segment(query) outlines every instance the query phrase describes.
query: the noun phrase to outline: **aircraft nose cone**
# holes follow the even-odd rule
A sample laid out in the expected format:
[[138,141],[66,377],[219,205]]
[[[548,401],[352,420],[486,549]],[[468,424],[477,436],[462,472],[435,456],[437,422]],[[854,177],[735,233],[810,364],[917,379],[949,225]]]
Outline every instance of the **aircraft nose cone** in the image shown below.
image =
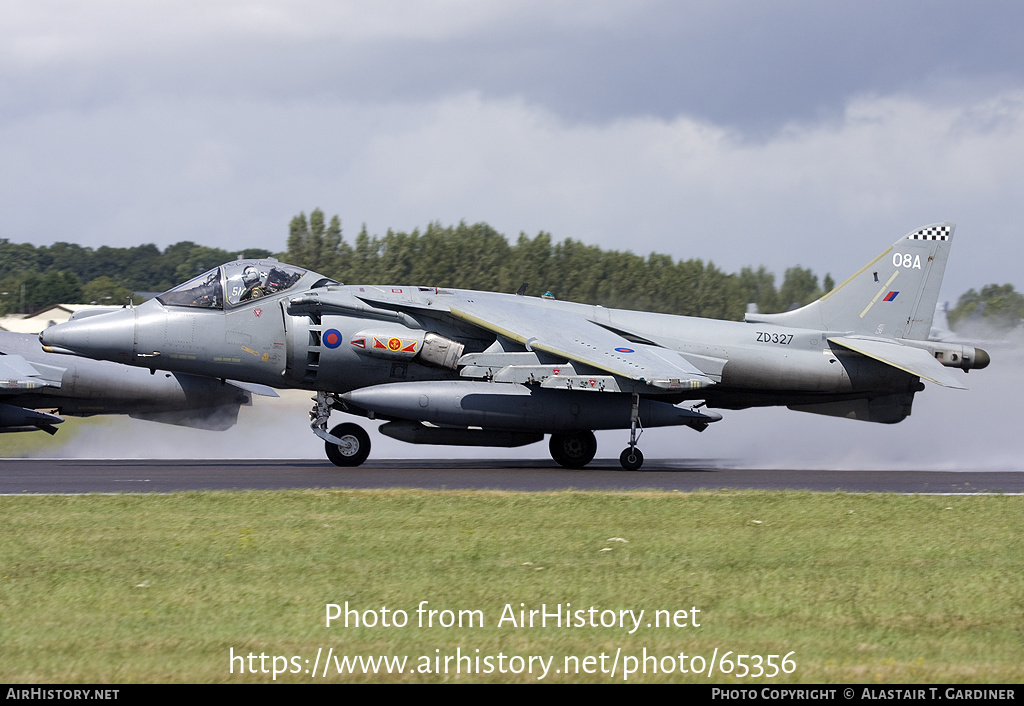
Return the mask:
[[85,357],[122,362],[129,362],[134,355],[135,323],[134,310],[126,309],[110,313],[87,317],[79,320],[73,320],[47,328],[40,335],[40,340],[44,347],[58,349],[57,352],[71,352]]

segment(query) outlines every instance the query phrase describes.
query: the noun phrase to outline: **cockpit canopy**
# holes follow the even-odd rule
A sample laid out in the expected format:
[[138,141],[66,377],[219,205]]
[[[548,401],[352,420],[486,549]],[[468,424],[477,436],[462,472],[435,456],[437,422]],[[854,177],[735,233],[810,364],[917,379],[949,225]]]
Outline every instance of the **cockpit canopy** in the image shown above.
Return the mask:
[[218,309],[243,305],[254,300],[290,289],[310,271],[271,260],[238,260],[213,269],[158,296],[158,301],[165,305]]

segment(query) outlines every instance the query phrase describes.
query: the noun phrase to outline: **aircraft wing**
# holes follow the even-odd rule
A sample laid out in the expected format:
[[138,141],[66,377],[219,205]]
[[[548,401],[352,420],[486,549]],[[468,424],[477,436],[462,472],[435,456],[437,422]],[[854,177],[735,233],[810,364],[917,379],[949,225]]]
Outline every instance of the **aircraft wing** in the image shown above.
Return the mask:
[[523,344],[530,350],[542,351],[628,379],[641,382],[666,391],[701,388],[713,385],[713,381],[676,352],[654,346],[632,343],[617,334],[564,310],[546,307],[543,302],[519,301],[491,301],[481,299],[453,301],[448,307],[450,314],[456,318]]
[[[46,379],[48,365],[38,369],[21,356],[2,354],[0,358],[0,398],[7,396],[10,400],[25,392],[45,387],[60,387],[60,382]],[[58,416],[21,407],[16,404],[0,403],[0,432],[14,432],[40,429],[54,435],[57,429],[54,425],[65,421]]]
[[715,384],[713,380],[675,351],[629,341],[616,333],[565,310],[546,306],[544,301],[517,296],[514,301],[499,295],[453,291],[440,291],[444,298],[423,300],[414,293],[440,293],[435,288],[403,287],[384,288],[367,287],[355,295],[360,304],[354,306],[351,300],[335,298],[331,292],[307,294],[291,299],[288,304],[289,312],[338,310],[348,313],[381,315],[386,312],[400,320],[410,314],[434,316],[449,315],[457,319],[523,344],[530,350],[542,351],[665,391],[702,388]]
[[831,342],[904,371],[921,378],[943,386],[959,389],[967,389],[949,369],[945,367],[923,349],[899,344],[891,340],[880,340],[854,336],[838,336],[827,339]]
[[[0,355],[0,394],[9,393],[18,393],[43,387],[60,387],[59,376],[56,381],[47,378],[45,369],[41,370],[36,368],[21,355]],[[52,365],[44,367],[52,370]]]

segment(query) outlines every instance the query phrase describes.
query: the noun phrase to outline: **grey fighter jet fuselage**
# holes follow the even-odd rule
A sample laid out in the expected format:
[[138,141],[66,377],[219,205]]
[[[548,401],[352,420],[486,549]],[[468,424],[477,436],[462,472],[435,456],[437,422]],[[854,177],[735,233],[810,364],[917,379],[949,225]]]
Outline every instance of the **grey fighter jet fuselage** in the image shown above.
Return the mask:
[[207,377],[164,371],[153,374],[137,367],[52,353],[42,350],[38,336],[0,331],[0,432],[43,430],[53,434],[64,419],[57,414],[72,416],[121,415],[176,425],[212,430],[224,430],[235,424],[240,406],[251,404],[251,393],[276,395],[273,391],[261,386],[244,383],[226,383]]
[[964,387],[951,369],[985,368],[989,356],[981,349],[926,341],[953,233],[953,224],[943,223],[909,233],[818,302],[784,314],[749,314],[745,323],[613,309],[527,296],[419,286],[342,285],[318,274],[275,261],[237,261],[212,270],[138,307],[52,327],[40,336],[47,348],[141,367],[317,391],[312,427],[327,443],[328,456],[338,465],[355,465],[365,460],[370,440],[358,425],[344,424],[326,431],[332,409],[386,421],[381,432],[412,443],[512,446],[535,442],[551,433],[550,452],[560,464],[579,468],[594,458],[596,429],[630,429],[630,442],[620,459],[625,468],[637,468],[643,460],[635,442],[642,427],[679,425],[701,430],[722,416],[712,410],[783,404],[797,410],[890,424],[905,419],[924,380],[951,387]]

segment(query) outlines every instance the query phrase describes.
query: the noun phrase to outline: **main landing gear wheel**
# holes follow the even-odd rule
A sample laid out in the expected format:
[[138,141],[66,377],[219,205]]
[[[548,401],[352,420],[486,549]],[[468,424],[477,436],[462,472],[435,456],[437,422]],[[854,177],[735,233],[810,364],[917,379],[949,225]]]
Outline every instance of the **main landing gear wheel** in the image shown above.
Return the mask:
[[596,455],[597,445],[596,438],[591,430],[570,434],[552,434],[549,443],[550,454],[557,463],[566,468],[584,468]]
[[325,442],[326,455],[331,462],[337,466],[344,467],[360,466],[367,458],[370,452],[370,440],[366,431],[356,424],[344,423],[334,427],[329,433],[333,436],[340,439],[345,443],[339,444]]
[[642,465],[644,460],[643,455],[639,449],[635,447],[627,447],[619,456],[620,464],[624,470],[631,471],[637,471]]

